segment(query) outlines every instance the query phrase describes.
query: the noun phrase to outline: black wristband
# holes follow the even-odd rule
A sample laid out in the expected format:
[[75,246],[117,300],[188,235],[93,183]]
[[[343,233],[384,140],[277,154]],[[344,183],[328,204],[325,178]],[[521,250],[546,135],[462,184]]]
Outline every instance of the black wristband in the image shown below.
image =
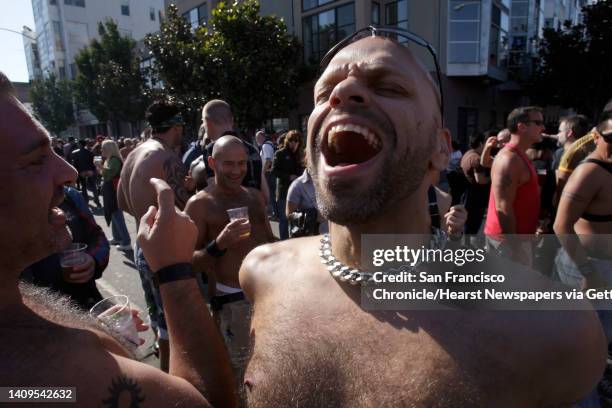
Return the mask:
[[164,267],[157,271],[155,275],[159,284],[163,284],[172,282],[180,280],[183,280],[195,278],[195,272],[193,271],[191,263],[179,263]]
[[206,252],[213,257],[217,257],[215,258],[221,257],[226,253],[227,249],[221,250],[218,246],[216,242],[216,240],[212,240],[206,247]]

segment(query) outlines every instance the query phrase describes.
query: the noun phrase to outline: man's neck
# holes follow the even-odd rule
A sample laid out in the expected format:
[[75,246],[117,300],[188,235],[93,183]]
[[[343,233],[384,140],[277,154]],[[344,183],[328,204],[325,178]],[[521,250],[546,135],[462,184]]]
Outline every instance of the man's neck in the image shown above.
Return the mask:
[[569,149],[574,142],[574,140],[566,140],[566,141],[563,145],[564,150],[565,150]]
[[17,276],[20,274],[13,271],[1,270],[0,274],[3,278],[2,286],[0,284],[0,320],[4,320],[2,318],[3,311],[13,310],[25,308],[19,289]]
[[509,143],[515,145],[517,149],[521,150],[522,152],[526,152],[533,143],[525,139],[527,138],[521,136],[517,134],[512,134]]
[[173,148],[170,143],[169,137],[165,135],[155,134],[150,139],[158,142],[167,150],[172,150]]
[[[411,196],[384,209],[380,216],[361,224],[356,224],[344,226],[331,222],[329,227],[332,244],[332,253],[341,263],[353,267],[361,268],[361,235],[366,234],[409,234],[420,235],[415,240],[420,240],[424,235],[429,234],[431,224],[427,204],[427,191],[429,183],[425,183]],[[406,243],[418,246],[423,242]]]
[[235,196],[241,194],[243,190],[241,185],[235,186],[231,186],[223,185],[223,183],[219,183],[219,182],[215,177],[215,188],[217,192],[226,195],[231,196]]

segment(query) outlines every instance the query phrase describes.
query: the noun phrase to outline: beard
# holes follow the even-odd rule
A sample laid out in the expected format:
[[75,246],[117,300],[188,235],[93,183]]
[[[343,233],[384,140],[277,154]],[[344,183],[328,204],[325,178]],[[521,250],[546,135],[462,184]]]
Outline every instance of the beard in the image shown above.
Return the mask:
[[321,180],[318,174],[318,169],[321,152],[319,139],[314,143],[313,154],[309,155],[308,166],[315,188],[317,203],[321,215],[326,219],[339,225],[350,225],[361,224],[372,220],[384,214],[385,210],[412,195],[421,185],[428,170],[430,156],[434,147],[433,138],[429,138],[429,143],[424,146],[415,146],[393,159],[393,148],[387,155],[388,157],[381,158],[382,164],[377,174],[372,174],[368,184],[356,189],[355,182],[346,182],[330,180]]

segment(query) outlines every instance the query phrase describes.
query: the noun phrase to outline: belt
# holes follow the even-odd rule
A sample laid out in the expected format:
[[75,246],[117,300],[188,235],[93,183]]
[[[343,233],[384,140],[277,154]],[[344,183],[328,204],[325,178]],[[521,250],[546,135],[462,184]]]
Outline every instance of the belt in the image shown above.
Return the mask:
[[212,297],[210,301],[211,309],[214,311],[218,311],[222,310],[223,306],[226,304],[240,301],[245,299],[243,292],[238,292],[236,293]]

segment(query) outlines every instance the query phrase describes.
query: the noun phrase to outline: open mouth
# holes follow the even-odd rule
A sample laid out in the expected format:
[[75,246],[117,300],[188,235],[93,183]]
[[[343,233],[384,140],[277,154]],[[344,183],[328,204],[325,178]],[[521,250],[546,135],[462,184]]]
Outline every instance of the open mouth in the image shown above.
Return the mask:
[[321,149],[327,164],[332,167],[345,166],[364,163],[372,159],[379,154],[382,149],[382,141],[374,132],[367,128],[359,125],[349,124],[339,124],[331,127],[323,138],[321,145]]

